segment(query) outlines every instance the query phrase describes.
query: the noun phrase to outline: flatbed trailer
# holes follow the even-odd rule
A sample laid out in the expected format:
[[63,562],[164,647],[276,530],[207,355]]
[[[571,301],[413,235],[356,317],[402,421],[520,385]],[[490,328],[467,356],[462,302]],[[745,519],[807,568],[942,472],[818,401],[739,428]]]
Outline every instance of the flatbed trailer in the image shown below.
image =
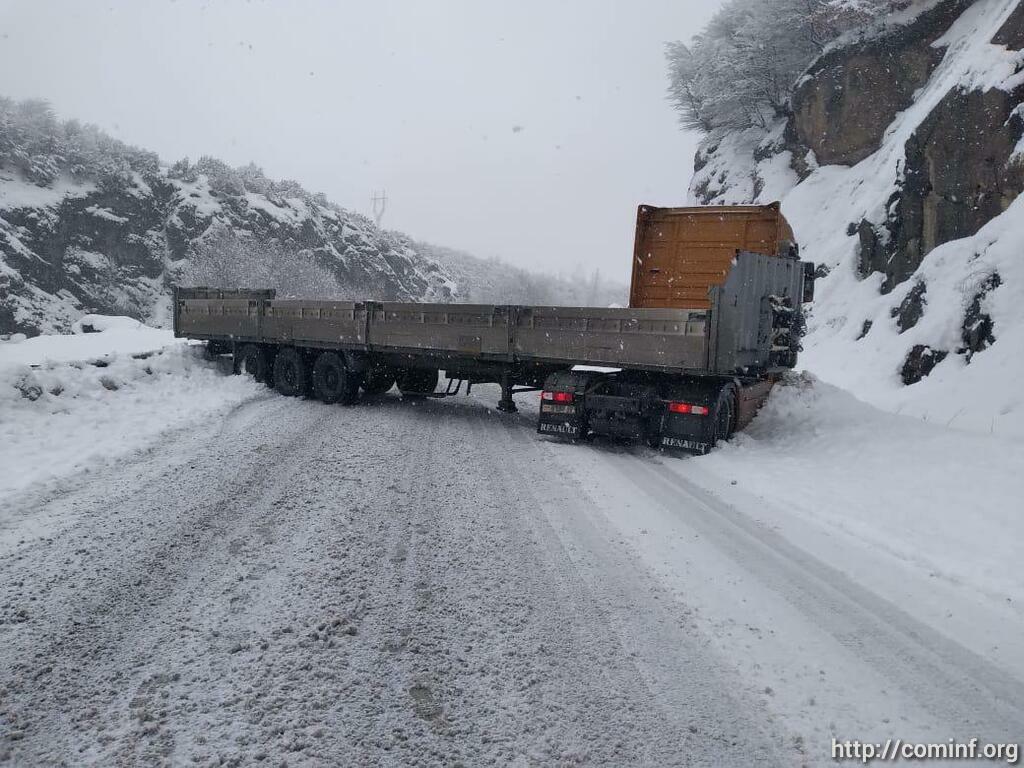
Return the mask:
[[[515,411],[515,393],[542,390],[538,432],[571,441],[597,434],[644,440],[650,444],[702,454],[751,420],[780,372],[795,364],[801,326],[800,308],[810,286],[808,265],[794,258],[739,250],[732,255],[719,284],[708,285],[705,306],[693,309],[668,306],[613,308],[278,299],[274,291],[199,287],[174,289],[174,335],[205,341],[212,353],[233,354],[236,372],[248,372],[286,395],[313,396],[325,402],[351,404],[363,396],[381,395],[396,385],[404,398],[451,396],[482,382],[501,386],[500,411]],[[447,387],[438,393],[439,371],[448,377]]]

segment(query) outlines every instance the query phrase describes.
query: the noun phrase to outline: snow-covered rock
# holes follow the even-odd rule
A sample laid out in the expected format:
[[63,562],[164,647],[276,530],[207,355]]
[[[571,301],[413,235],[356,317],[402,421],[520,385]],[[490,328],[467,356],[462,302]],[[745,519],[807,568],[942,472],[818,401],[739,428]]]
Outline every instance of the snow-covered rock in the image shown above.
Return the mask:
[[138,330],[143,326],[141,322],[132,318],[123,316],[110,316],[87,314],[75,321],[72,325],[72,332],[77,334],[88,333],[96,333],[118,329]]
[[625,287],[601,281],[598,273],[560,277],[530,273],[500,262],[413,241],[400,232],[382,231],[367,217],[341,208],[295,182],[269,180],[255,164],[235,169],[212,157],[164,165],[154,154],[121,144],[95,128],[70,121],[59,124],[44,101],[14,103],[0,97],[0,335],[66,332],[81,314],[126,315],[153,325],[169,325],[169,287],[175,283],[277,288],[279,294],[398,300],[509,302],[558,304],[605,303],[625,297]]

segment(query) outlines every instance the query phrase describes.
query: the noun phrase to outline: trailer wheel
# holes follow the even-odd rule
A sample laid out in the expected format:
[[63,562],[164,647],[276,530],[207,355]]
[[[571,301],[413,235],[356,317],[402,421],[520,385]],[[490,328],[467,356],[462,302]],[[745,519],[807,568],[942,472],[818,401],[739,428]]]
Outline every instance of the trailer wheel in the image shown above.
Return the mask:
[[713,444],[728,440],[734,433],[736,421],[736,394],[733,385],[726,385],[720,392],[715,407],[713,416],[714,420],[714,429]]
[[330,404],[340,402],[347,405],[355,402],[358,396],[359,380],[357,375],[347,369],[343,358],[340,354],[330,351],[325,351],[319,355],[313,367],[312,376],[313,395],[325,403]]
[[273,368],[275,387],[280,394],[287,396],[296,396],[308,394],[310,387],[310,375],[309,368],[301,352],[296,347],[286,347],[281,349],[275,357]]
[[421,397],[433,393],[436,389],[439,379],[439,369],[403,369],[398,373],[397,383],[403,397]]
[[390,369],[383,367],[371,367],[364,376],[362,384],[362,388],[365,395],[370,396],[377,396],[382,395],[389,391],[396,384],[396,377],[394,372]]
[[251,375],[258,382],[265,383],[269,382],[270,366],[268,356],[263,348],[254,344],[246,344],[240,348],[236,356],[234,364],[236,373],[245,373]]

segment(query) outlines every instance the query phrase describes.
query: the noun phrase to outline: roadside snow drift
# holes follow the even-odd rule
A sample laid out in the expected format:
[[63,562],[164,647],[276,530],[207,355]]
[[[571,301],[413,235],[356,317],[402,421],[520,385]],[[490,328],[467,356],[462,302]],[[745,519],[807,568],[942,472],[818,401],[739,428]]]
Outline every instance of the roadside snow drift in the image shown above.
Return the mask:
[[1024,519],[1019,512],[1020,499],[1024,497],[1024,440],[953,430],[877,410],[840,389],[806,375],[776,388],[765,407],[748,429],[713,454],[693,462],[701,469],[738,482],[744,489],[764,497],[766,518],[775,507],[837,534],[848,546],[897,559],[931,576],[962,584],[1004,604],[1009,600],[1024,607],[1024,573],[1011,566],[1024,548]]
[[87,316],[76,323],[76,331],[88,327],[96,332],[0,342],[0,499],[39,482],[69,474],[124,455],[145,446],[163,432],[221,412],[261,391],[260,387],[241,377],[230,377],[203,356],[202,348],[177,342],[169,331],[149,328],[127,318]]
[[0,366],[8,367],[13,364],[36,366],[58,363],[106,360],[121,356],[153,352],[167,346],[180,344],[169,330],[151,328],[132,318],[87,314],[72,323],[73,335],[43,335],[27,339],[17,334],[5,342],[0,342]]

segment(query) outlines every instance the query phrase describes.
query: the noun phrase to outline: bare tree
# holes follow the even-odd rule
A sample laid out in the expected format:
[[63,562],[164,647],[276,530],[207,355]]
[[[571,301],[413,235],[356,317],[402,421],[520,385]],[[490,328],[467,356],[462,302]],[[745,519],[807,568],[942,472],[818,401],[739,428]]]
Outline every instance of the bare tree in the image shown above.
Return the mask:
[[827,44],[846,31],[861,27],[902,4],[902,0],[728,0],[690,45],[677,42],[668,44],[666,50],[669,78],[669,98],[679,112],[684,127],[710,133],[716,130],[741,130],[754,127],[766,128],[784,112],[795,81]]

